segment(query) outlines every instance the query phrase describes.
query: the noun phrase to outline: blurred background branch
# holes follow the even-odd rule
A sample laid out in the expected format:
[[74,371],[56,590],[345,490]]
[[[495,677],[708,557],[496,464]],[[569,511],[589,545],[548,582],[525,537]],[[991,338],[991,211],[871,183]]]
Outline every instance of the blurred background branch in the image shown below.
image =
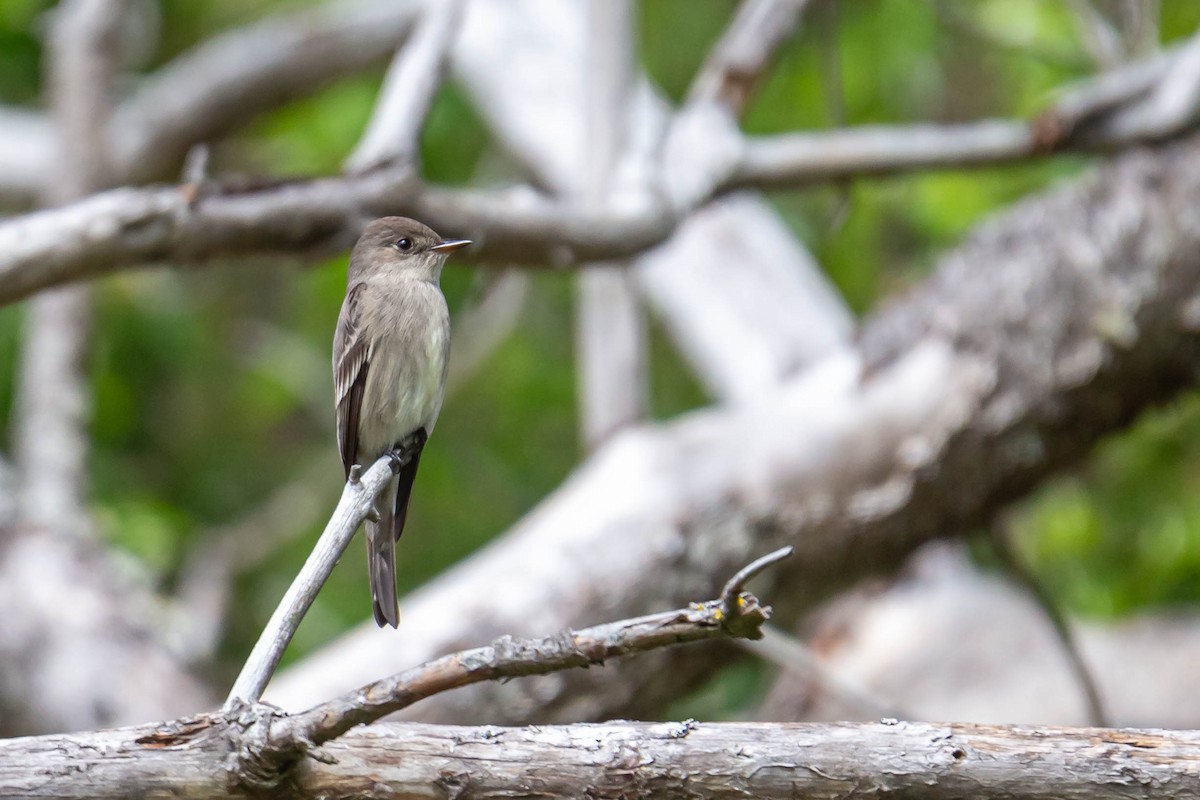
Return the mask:
[[[48,728],[73,729],[101,727],[174,710],[190,709],[207,698],[205,689],[175,664],[156,637],[155,597],[122,572],[98,540],[88,507],[89,483],[87,472],[91,394],[88,365],[92,331],[91,291],[86,285],[56,288],[33,299],[26,314],[12,434],[20,479],[16,508],[0,556],[4,605],[22,610],[0,636],[0,657],[10,665],[0,689],[0,707],[6,708],[6,734]],[[122,0],[72,0],[55,9],[47,41],[49,84],[59,159],[41,193],[48,204],[66,203],[105,187],[111,179],[109,143],[105,136],[121,56],[119,30],[132,7]]]

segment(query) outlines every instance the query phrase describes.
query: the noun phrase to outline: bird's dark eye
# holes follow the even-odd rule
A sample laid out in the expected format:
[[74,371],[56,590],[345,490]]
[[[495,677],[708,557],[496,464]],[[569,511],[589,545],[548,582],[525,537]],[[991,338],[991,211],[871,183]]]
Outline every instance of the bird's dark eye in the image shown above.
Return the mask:
[[407,237],[402,237],[396,241],[394,246],[401,252],[407,252],[411,250],[413,245],[412,240]]

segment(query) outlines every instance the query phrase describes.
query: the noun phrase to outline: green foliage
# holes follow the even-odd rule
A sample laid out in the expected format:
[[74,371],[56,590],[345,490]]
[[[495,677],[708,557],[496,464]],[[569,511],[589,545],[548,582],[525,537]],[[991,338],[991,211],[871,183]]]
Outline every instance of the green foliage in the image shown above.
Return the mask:
[[1200,423],[1200,398],[1190,397],[1164,410],[1154,412],[1132,429],[1101,446],[1080,474],[1062,479],[1043,491],[1016,516],[1015,529],[1023,554],[1033,562],[1051,591],[1075,610],[1099,616],[1120,615],[1144,606],[1162,606],[1197,601],[1200,584]]

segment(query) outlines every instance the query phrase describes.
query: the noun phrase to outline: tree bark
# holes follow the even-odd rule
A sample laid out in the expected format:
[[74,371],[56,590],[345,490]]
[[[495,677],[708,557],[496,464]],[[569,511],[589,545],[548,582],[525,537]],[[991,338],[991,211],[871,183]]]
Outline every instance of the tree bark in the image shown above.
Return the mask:
[[[473,728],[383,723],[357,729],[321,748],[321,761],[306,758],[277,792],[294,798],[427,797],[509,798],[515,796],[559,797],[756,798],[878,798],[882,797],[1072,799],[1200,797],[1200,733],[1137,729],[1068,729],[885,721],[858,724],[620,723],[534,728]],[[34,737],[0,742],[0,795],[13,798],[127,798],[132,796],[261,797],[231,773],[232,751],[241,734],[236,724],[217,719],[197,718],[168,724],[71,735]]]

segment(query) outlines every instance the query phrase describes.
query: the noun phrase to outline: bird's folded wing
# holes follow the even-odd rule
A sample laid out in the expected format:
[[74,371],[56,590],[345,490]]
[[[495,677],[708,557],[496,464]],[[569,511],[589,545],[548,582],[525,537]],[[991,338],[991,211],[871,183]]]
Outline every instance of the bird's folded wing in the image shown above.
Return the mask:
[[362,284],[357,284],[349,289],[341,310],[335,332],[333,353],[336,411],[336,427],[339,450],[347,477],[351,468],[357,461],[359,419],[370,358],[370,349],[368,338],[363,336],[360,328]]

